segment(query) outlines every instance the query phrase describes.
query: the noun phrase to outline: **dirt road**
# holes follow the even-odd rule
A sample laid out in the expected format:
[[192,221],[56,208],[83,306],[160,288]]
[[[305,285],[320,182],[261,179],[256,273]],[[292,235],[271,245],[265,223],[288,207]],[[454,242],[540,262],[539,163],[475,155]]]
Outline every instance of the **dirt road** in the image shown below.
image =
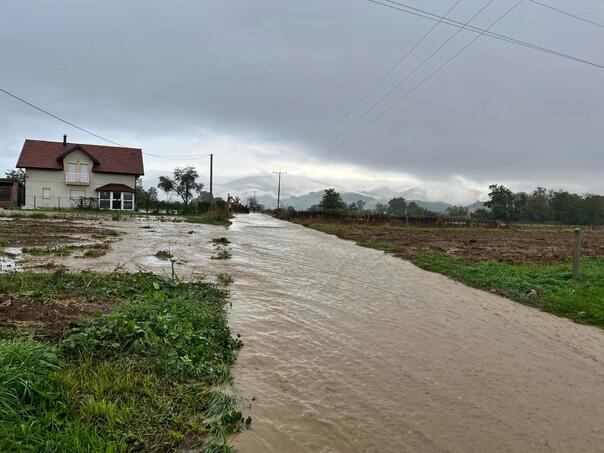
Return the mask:
[[[243,452],[349,452],[604,451],[604,332],[595,328],[581,326],[421,270],[404,261],[321,233],[259,215],[240,216],[229,230],[197,225],[158,223],[149,229],[132,231],[104,258],[107,268],[121,259],[131,267],[144,267],[160,272],[168,269],[151,256],[155,248],[170,246],[183,260],[179,272],[231,273],[234,277],[232,319],[233,331],[242,334],[245,344],[235,369],[237,389],[251,406],[245,411],[253,417],[253,429],[240,435],[234,443]],[[219,233],[232,241],[233,260],[209,261],[212,250],[208,240]]]

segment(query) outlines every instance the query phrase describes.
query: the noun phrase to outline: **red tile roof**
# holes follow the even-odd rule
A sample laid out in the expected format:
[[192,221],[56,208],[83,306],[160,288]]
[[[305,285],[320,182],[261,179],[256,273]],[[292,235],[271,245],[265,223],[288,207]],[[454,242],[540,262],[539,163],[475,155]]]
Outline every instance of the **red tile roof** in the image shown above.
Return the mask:
[[102,186],[97,188],[96,191],[104,191],[125,192],[135,192],[135,190],[124,184],[112,183]]
[[16,166],[20,168],[29,168],[59,170],[63,170],[62,156],[72,150],[80,149],[89,155],[94,162],[92,171],[98,172],[144,175],[142,149],[99,145],[56,142],[26,139]]

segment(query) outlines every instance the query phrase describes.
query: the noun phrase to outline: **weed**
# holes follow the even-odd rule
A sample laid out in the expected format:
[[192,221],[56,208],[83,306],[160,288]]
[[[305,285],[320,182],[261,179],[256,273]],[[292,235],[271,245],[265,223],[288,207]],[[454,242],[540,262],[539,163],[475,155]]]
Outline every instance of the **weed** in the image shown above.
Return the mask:
[[230,381],[230,367],[242,342],[230,336],[225,309],[226,292],[206,282],[180,283],[150,274],[105,274],[56,272],[52,274],[24,273],[18,280],[0,276],[0,293],[20,292],[35,300],[49,296],[80,300],[115,300],[121,302],[113,313],[77,323],[65,333],[57,348],[23,340],[0,340],[0,451],[176,451],[185,440],[193,449],[202,448],[206,451],[231,451],[230,438],[232,433],[248,427],[251,420],[235,410],[235,398],[217,390],[217,386]]
[[161,250],[157,252],[156,252],[154,256],[159,259],[164,261],[169,260],[172,258],[173,258],[173,254],[168,250]]
[[17,218],[42,219],[46,219],[50,216],[42,212],[14,212],[10,214],[10,217]]
[[83,255],[85,257],[96,257],[104,255],[110,247],[109,243],[105,242],[101,243],[82,245],[51,245],[44,247],[26,247],[22,248],[22,252],[32,255],[42,255],[65,256],[71,255],[76,250],[84,249],[86,250]]
[[82,256],[85,258],[96,258],[102,256],[103,256],[107,253],[107,249],[103,248],[93,248],[85,251]]
[[27,339],[30,335],[30,331],[26,327],[16,326],[0,325],[0,339],[6,340],[15,339]]
[[233,278],[230,274],[226,273],[219,273],[217,276],[217,283],[223,286],[228,286],[234,282]]
[[26,247],[22,248],[22,252],[32,255],[44,255],[65,256],[70,255],[73,251],[73,247],[62,245],[50,245],[45,247]]
[[121,215],[119,214],[112,214],[111,216],[111,220],[114,221],[120,221],[121,217]]
[[222,259],[230,259],[232,256],[230,249],[225,247],[217,246],[214,255],[211,256],[211,259],[217,259],[215,260]]
[[212,243],[215,244],[227,245],[231,243],[229,239],[225,237],[218,237],[220,238],[216,238],[212,239]]

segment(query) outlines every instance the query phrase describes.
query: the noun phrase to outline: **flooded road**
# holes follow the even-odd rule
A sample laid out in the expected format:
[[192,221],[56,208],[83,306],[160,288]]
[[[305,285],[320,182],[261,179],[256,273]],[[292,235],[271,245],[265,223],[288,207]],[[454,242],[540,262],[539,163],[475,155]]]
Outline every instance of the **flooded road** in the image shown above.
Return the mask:
[[[230,272],[235,279],[231,320],[233,333],[241,333],[245,344],[235,367],[236,388],[248,407],[244,411],[253,417],[253,429],[236,437],[235,445],[242,453],[296,452],[331,452],[604,451],[604,331],[577,324],[465,286],[419,269],[407,262],[322,233],[260,215],[239,216],[228,230],[202,225],[155,223],[149,229],[127,225],[131,231],[100,261],[107,271],[123,260],[128,268],[168,272],[168,265],[151,256],[158,249],[168,247],[183,260],[178,269],[181,274]],[[232,260],[208,260],[213,251],[209,239],[221,235],[232,240]],[[69,264],[80,267],[83,263],[72,258]]]
[[236,276],[232,314],[233,330],[242,334],[246,343],[236,366],[236,380],[244,396],[250,399],[254,430],[241,434],[235,444],[243,452],[282,452],[587,451],[604,451],[604,332],[579,325],[465,286],[438,275],[426,272],[402,260],[312,230],[261,216],[241,216],[229,233],[239,248],[234,259],[242,273]]

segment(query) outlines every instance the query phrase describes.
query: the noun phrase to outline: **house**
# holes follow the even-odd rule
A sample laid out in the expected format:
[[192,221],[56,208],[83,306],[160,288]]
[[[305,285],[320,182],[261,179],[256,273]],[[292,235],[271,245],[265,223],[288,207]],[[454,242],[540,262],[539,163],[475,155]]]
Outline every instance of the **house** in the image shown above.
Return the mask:
[[142,149],[98,145],[69,143],[66,134],[61,142],[34,140],[25,140],[16,166],[25,170],[25,208],[69,208],[83,205],[111,210],[135,210],[135,194],[138,178],[144,174]]
[[0,208],[12,207],[16,207],[24,204],[24,186],[18,181],[12,179],[8,179],[0,178]]

